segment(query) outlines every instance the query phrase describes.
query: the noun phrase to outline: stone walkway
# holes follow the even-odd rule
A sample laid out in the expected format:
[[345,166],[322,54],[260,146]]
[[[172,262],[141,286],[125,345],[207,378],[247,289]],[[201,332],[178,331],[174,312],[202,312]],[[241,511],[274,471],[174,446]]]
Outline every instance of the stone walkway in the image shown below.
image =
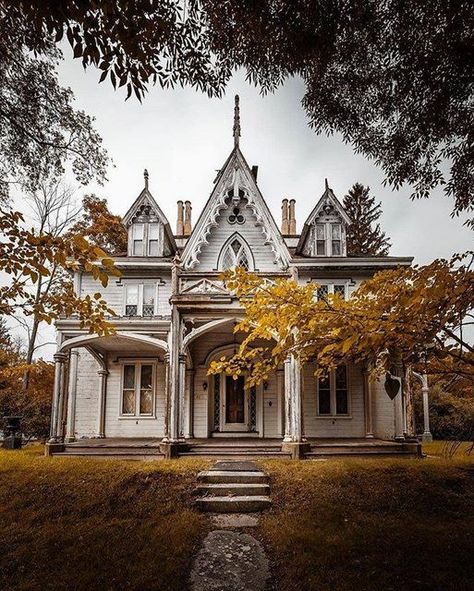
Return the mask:
[[[210,533],[204,540],[203,545],[196,558],[191,575],[191,591],[265,591],[270,577],[269,563],[264,550],[262,544],[251,535],[240,530],[256,527],[258,523],[258,513],[232,513],[216,513],[211,516],[212,523],[218,528]],[[259,471],[258,467],[252,462],[219,462],[210,470],[216,474],[222,475],[227,472],[235,476],[238,472],[242,476]],[[227,494],[232,495],[234,491],[229,490]]]

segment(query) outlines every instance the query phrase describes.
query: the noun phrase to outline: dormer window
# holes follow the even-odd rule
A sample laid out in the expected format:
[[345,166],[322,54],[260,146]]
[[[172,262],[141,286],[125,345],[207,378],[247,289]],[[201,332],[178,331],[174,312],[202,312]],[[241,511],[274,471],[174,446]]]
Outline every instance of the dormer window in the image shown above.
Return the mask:
[[343,256],[344,252],[343,242],[344,236],[343,227],[341,223],[336,223],[332,221],[324,221],[320,220],[314,223],[312,234],[313,239],[308,242],[305,253],[310,256]]
[[148,256],[159,256],[159,224],[155,223],[151,223],[153,224],[149,224],[148,241]]
[[133,256],[142,256],[143,254],[144,229],[144,224],[133,224],[132,229],[133,251]]

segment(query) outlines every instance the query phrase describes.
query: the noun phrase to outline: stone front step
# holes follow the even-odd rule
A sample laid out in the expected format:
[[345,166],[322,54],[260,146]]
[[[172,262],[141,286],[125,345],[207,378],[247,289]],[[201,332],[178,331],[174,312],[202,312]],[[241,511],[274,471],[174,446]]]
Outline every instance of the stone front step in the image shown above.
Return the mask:
[[210,470],[208,471],[204,471],[199,473],[197,478],[199,483],[228,484],[230,483],[253,484],[261,483],[266,484],[268,483],[268,476],[262,472],[258,471],[252,471]]
[[207,483],[205,484],[201,484],[196,487],[196,494],[203,496],[260,496],[268,496],[270,488],[268,484],[260,483]]
[[243,496],[208,496],[197,499],[196,502],[201,511],[219,513],[245,513],[258,512],[266,509],[271,506],[271,500],[267,495],[255,496],[241,495]]

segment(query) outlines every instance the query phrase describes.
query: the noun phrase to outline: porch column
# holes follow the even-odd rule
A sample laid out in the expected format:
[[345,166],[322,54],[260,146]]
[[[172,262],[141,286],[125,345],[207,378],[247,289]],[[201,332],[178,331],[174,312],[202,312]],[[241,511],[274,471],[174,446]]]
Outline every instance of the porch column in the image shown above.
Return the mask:
[[75,422],[76,406],[77,384],[77,376],[79,352],[76,348],[70,351],[69,381],[68,396],[67,421],[66,442],[71,442],[75,441]]
[[363,376],[364,399],[365,411],[365,437],[369,439],[374,438],[373,427],[373,411],[372,407],[373,403],[372,392],[372,384],[369,378],[369,371],[367,367],[362,370]]
[[278,434],[279,437],[286,437],[286,431],[284,425],[286,425],[285,416],[285,402],[286,400],[284,390],[284,369],[277,369],[277,390],[278,422],[277,424]]
[[181,424],[180,423],[180,396],[181,384],[180,357],[181,323],[180,315],[175,305],[173,305],[171,320],[172,331],[171,336],[170,367],[170,379],[169,383],[170,401],[170,414],[169,439],[171,443],[175,443],[179,441]]
[[162,440],[163,443],[168,443],[170,435],[170,362],[170,357],[169,353],[164,354],[165,372],[165,401],[164,424],[164,436]]
[[283,441],[282,449],[290,452],[295,459],[302,457],[309,446],[305,441],[303,430],[303,417],[301,385],[301,364],[292,354],[285,362],[285,417],[287,420],[285,426],[285,437]]
[[64,369],[67,356],[65,353],[58,352],[54,354],[55,370],[53,393],[53,398],[51,415],[50,434],[49,444],[54,444],[61,443],[61,408],[63,393],[63,383]]
[[194,369],[186,369],[186,381],[188,396],[188,419],[186,429],[186,437],[190,438],[194,437],[194,373]]
[[186,361],[186,354],[179,354],[179,387],[178,391],[179,401],[179,440],[182,441],[184,440],[184,430],[185,408],[185,393]]
[[413,371],[413,376],[418,379],[421,384],[422,399],[423,405],[423,418],[424,428],[422,438],[423,443],[431,443],[433,439],[430,429],[429,406],[429,395],[428,378],[427,374],[421,374],[417,372]]
[[98,419],[97,436],[99,438],[105,438],[105,424],[106,402],[107,381],[107,377],[109,373],[105,367],[99,370],[98,373],[101,379],[99,397]]

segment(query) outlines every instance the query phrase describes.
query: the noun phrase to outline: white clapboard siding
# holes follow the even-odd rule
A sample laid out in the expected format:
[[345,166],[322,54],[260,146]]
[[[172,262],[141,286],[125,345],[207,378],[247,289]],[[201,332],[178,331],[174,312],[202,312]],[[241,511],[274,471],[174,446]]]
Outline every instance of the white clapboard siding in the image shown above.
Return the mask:
[[314,364],[307,364],[303,369],[303,392],[304,426],[306,436],[326,438],[337,437],[365,437],[365,426],[363,380],[362,373],[358,367],[352,365],[348,367],[348,382],[350,402],[350,418],[340,417],[317,417],[317,386],[314,374]]
[[270,245],[266,243],[264,235],[262,231],[262,227],[256,225],[256,218],[252,211],[249,207],[242,207],[241,212],[246,218],[245,223],[241,224],[235,223],[230,225],[228,218],[232,213],[232,209],[230,206],[228,209],[222,210],[217,219],[217,225],[211,229],[210,233],[207,238],[208,244],[204,245],[198,258],[199,262],[195,269],[197,271],[210,271],[218,269],[218,261],[219,255],[223,246],[229,238],[235,233],[240,234],[247,243],[253,256],[255,263],[255,268],[260,271],[279,271],[279,267],[275,263],[275,257]]

